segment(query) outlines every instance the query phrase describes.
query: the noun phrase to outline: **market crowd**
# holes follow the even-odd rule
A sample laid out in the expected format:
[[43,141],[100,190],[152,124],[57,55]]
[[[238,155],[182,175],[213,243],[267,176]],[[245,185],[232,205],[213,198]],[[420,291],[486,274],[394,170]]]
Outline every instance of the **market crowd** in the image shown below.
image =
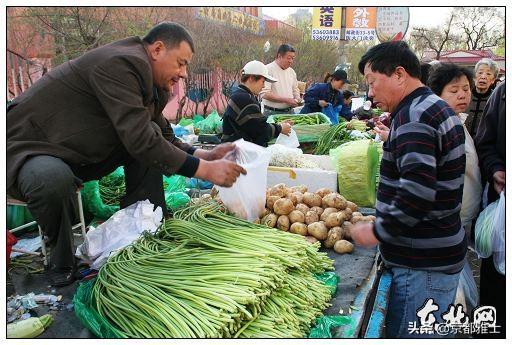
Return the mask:
[[[302,95],[293,67],[296,51],[289,43],[279,46],[274,61],[266,65],[258,60],[250,61],[243,67],[240,82],[232,94],[223,116],[222,144],[209,152],[178,141],[162,112],[169,99],[172,86],[185,77],[195,50],[193,40],[187,30],[179,24],[165,22],[154,26],[144,38],[131,37],[94,49],[53,69],[9,105],[7,111],[7,194],[28,202],[28,208],[46,235],[51,249],[50,278],[54,286],[68,285],[75,280],[76,263],[73,251],[71,226],[76,206],[75,190],[84,182],[99,179],[121,166],[125,167],[126,195],[121,202],[121,208],[145,198],[166,210],[161,175],[178,174],[207,180],[221,186],[230,187],[246,170],[224,156],[234,149],[233,141],[241,138],[265,147],[272,138],[292,133],[293,123],[267,124],[268,115],[292,113],[302,105],[302,113],[318,112],[329,106],[343,119],[370,119],[372,106],[389,113],[387,121],[376,121],[375,129],[384,141],[377,200],[375,223],[358,224],[352,234],[354,241],[363,246],[379,246],[380,255],[393,278],[386,321],[386,337],[413,337],[407,332],[408,322],[417,319],[416,312],[429,297],[438,305],[437,318],[453,304],[461,272],[465,265],[468,247],[473,247],[476,217],[485,207],[498,199],[505,188],[505,82],[497,85],[498,67],[494,61],[482,58],[473,71],[450,64],[439,63],[422,70],[419,60],[404,42],[385,42],[371,48],[363,56],[358,67],[368,85],[368,104],[352,113],[350,105],[354,94],[345,87],[349,83],[346,72],[340,69],[327,73],[323,82],[312,84]],[[500,338],[505,336],[505,276],[497,271],[491,257],[482,260],[480,280],[480,304],[496,307]]]

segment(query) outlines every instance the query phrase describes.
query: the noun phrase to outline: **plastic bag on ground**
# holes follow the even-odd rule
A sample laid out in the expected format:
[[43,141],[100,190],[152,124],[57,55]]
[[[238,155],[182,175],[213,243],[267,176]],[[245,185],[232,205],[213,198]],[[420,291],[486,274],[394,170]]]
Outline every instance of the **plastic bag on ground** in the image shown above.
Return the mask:
[[315,279],[319,280],[320,281],[326,285],[330,290],[332,295],[334,296],[335,295],[340,278],[339,277],[336,273],[331,271],[332,272],[325,272],[318,274],[314,274]]
[[107,319],[102,316],[94,309],[92,293],[93,288],[96,278],[90,280],[82,281],[79,285],[73,299],[74,310],[76,315],[83,325],[98,337],[101,338],[124,338],[125,336],[112,325],[110,323]]
[[290,134],[289,135],[285,135],[281,133],[280,133],[275,142],[275,144],[277,144],[285,146],[291,148],[296,148],[300,146],[300,145],[296,132],[295,132],[292,127]]
[[345,316],[323,316],[316,319],[315,327],[311,329],[308,338],[332,338],[331,327],[339,327],[343,325],[347,325],[351,323],[351,317]]
[[218,114],[216,110],[215,110],[207,116],[203,121],[198,122],[194,125],[198,128],[201,134],[215,134],[222,133],[222,120],[220,116]]
[[506,245],[505,240],[505,196],[503,190],[500,194],[500,198],[494,214],[493,225],[492,245],[493,247],[493,258],[494,264],[496,269],[500,274],[505,275],[505,249]]
[[270,159],[270,153],[264,148],[258,145],[240,139],[234,142],[236,147],[231,155],[231,159],[241,166],[247,171],[247,175],[240,175],[232,187],[227,188],[218,186],[214,186],[219,192],[219,196],[222,201],[229,211],[239,218],[251,221],[258,219],[263,212],[265,207],[266,198],[267,176],[267,171]]
[[154,211],[154,205],[147,200],[140,201],[117,212],[105,222],[101,224],[96,228],[91,228],[87,233],[84,243],[79,246],[76,251],[76,256],[88,262],[92,262],[90,267],[97,270],[105,263],[112,252],[122,249],[139,238],[144,231],[155,232],[162,222],[163,211],[159,206]]

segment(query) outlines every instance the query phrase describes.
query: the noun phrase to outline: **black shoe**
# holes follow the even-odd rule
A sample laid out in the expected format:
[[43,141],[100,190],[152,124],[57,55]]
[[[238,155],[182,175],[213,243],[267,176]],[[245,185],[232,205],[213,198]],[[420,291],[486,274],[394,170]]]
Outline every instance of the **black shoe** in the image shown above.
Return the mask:
[[50,282],[52,286],[57,287],[61,287],[66,286],[71,284],[76,280],[75,273],[75,269],[71,268],[55,268],[51,270],[50,271]]

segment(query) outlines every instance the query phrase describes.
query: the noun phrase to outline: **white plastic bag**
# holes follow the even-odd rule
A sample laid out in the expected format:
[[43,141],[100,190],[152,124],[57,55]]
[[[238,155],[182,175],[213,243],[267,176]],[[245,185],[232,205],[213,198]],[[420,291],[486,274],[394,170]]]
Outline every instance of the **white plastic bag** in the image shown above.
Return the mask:
[[111,253],[121,249],[138,239],[145,230],[154,233],[161,224],[163,213],[161,207],[157,207],[153,212],[154,205],[147,200],[143,200],[118,211],[111,216],[107,221],[101,224],[96,228],[91,228],[87,233],[84,243],[77,247],[75,256],[92,263],[91,269],[98,269],[106,262]]
[[465,147],[466,161],[462,205],[460,215],[462,225],[470,224],[479,214],[482,192],[481,178],[477,153],[474,144],[473,140],[470,135],[465,126],[463,126],[465,134]]
[[275,144],[277,144],[285,146],[291,148],[296,148],[300,146],[296,132],[295,132],[292,127],[290,134],[288,136],[281,133],[277,138]]
[[475,279],[470,265],[466,258],[464,267],[460,275],[459,282],[456,295],[455,304],[459,304],[463,305],[463,309],[469,313],[471,311],[479,305],[479,294]]
[[505,238],[505,196],[503,190],[500,194],[500,198],[494,214],[493,229],[492,241],[493,245],[493,258],[494,264],[496,269],[500,274],[505,275],[505,245],[506,247]]
[[240,175],[232,187],[227,188],[218,186],[214,186],[219,192],[219,196],[222,201],[229,211],[238,217],[252,222],[257,219],[264,211],[266,199],[267,171],[270,159],[270,153],[264,148],[258,145],[240,139],[235,141],[236,147],[234,158],[233,160],[247,170],[247,175]]

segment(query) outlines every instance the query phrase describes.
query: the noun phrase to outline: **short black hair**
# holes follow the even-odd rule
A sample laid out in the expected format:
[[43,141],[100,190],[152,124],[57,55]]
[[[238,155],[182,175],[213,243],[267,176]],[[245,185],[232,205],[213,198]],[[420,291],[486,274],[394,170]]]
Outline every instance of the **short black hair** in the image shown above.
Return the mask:
[[380,73],[391,76],[395,69],[399,66],[403,67],[408,74],[415,78],[420,79],[421,77],[420,63],[418,58],[405,42],[401,41],[391,41],[379,44],[369,49],[362,57],[358,65],[359,72],[364,75],[364,68],[368,62],[371,66],[371,70]]
[[286,54],[288,52],[295,52],[295,50],[291,45],[287,44],[283,44],[281,45],[280,45],[277,52],[277,56],[282,56]]
[[343,93],[344,100],[345,99],[349,99],[349,98],[354,96],[354,93],[352,91],[348,90],[344,90]]
[[241,77],[241,82],[244,83],[250,79],[252,78],[255,81],[259,81],[261,78],[265,78],[264,77],[260,75],[256,75],[244,74]]
[[188,43],[193,53],[194,51],[194,45],[192,37],[185,27],[177,23],[171,22],[161,22],[153,27],[142,39],[146,44],[151,44],[159,40],[163,42],[168,50],[177,47],[184,41]]
[[432,65],[428,63],[422,63],[420,66],[421,73],[421,77],[420,79],[422,83],[426,85],[428,80],[429,74],[432,67]]
[[469,69],[461,67],[451,63],[439,63],[431,72],[427,81],[427,85],[436,95],[440,96],[445,86],[455,79],[456,80],[463,76],[466,76],[469,82],[471,89],[473,88],[473,73]]

